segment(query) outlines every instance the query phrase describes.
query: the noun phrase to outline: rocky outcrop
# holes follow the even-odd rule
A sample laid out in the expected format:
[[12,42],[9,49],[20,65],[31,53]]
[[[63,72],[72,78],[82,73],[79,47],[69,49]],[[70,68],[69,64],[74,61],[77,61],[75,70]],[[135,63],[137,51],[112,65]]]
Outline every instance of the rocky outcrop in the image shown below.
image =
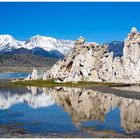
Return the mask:
[[[74,51],[70,52],[70,54],[65,57],[61,62],[61,60],[56,63],[52,68],[52,69],[43,75],[43,79],[45,80],[51,78],[58,80],[62,82],[67,82],[71,81],[74,82],[86,80],[87,81],[93,81],[91,80],[102,81],[98,78],[98,74],[97,71],[101,64],[100,63],[99,64],[100,60],[99,58],[103,56],[106,51],[106,45],[103,47],[99,47],[98,44],[92,43],[93,44],[88,43],[84,43],[83,45],[79,44],[75,45]],[[97,54],[96,52],[97,49]]]
[[105,45],[99,45],[96,43],[86,43],[84,38],[80,37],[78,41],[75,44],[74,50],[67,55],[64,59],[59,61],[54,65],[50,71],[46,72],[43,76],[43,80],[52,79],[56,79],[57,82],[72,82],[85,81],[100,82],[104,82],[125,83],[140,83],[140,34],[134,26],[131,30],[130,34],[128,34],[128,36],[125,40],[123,52],[123,56],[121,57],[113,57],[113,52],[108,52],[108,45],[104,44]]
[[85,37],[84,39],[81,35],[78,40],[77,39],[76,44],[83,44],[85,41]]
[[42,77],[37,70],[33,68],[31,76],[29,73],[29,76],[24,79],[24,81],[33,80],[37,80],[41,78]]

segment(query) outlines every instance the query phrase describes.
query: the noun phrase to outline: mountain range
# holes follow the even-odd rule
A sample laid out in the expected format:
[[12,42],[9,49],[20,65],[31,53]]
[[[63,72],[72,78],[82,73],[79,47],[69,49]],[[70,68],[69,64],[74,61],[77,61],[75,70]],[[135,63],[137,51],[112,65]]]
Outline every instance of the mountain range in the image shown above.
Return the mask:
[[26,41],[19,41],[17,40],[13,37],[9,35],[0,35],[0,54],[30,54],[47,57],[58,58],[56,59],[63,58],[74,46],[74,41],[68,40],[58,40],[54,38],[50,37],[43,36],[37,35],[33,37]]
[[[34,66],[51,66],[59,59],[61,59],[71,51],[72,51],[75,43],[75,41],[69,40],[57,39],[50,37],[42,36],[38,35],[34,36],[29,39],[25,41],[19,41],[10,35],[0,35],[0,66]],[[108,51],[109,49],[109,52],[113,51],[114,58],[116,56],[122,56],[123,52],[124,42],[120,41],[113,41],[109,43],[106,44],[109,44]]]
[[113,56],[116,57],[117,56],[121,57],[123,54],[124,42],[122,41],[113,41],[109,43],[107,44],[109,44],[108,48],[109,52],[113,52]]
[[0,67],[4,66],[8,66],[12,67],[13,66],[24,67],[28,67],[32,66],[37,67],[49,67],[54,66],[52,65],[58,61],[58,60],[54,58],[45,57],[29,54],[12,54],[10,55],[0,55]]
[[[57,59],[62,58],[72,50],[74,46],[74,41],[70,40],[60,40],[50,37],[42,36],[38,35],[34,36],[29,39],[25,41],[19,41],[15,39],[15,38],[10,35],[0,35],[0,54],[32,54],[46,57],[50,57],[57,58]],[[115,56],[120,56],[122,55],[123,45],[124,47],[124,42],[120,41],[113,41],[109,43],[106,44],[109,44],[109,50],[110,52],[113,51]]]

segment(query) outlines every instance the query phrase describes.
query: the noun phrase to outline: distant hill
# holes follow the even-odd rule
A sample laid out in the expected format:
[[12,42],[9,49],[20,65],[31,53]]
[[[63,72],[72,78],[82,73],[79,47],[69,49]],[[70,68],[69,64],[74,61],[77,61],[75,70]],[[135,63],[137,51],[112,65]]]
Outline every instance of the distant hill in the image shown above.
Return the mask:
[[8,55],[8,54],[6,55],[0,55],[0,66],[17,66],[32,67],[40,67],[38,66],[48,67],[53,66],[54,63],[58,61],[58,59],[46,57],[43,57],[30,54],[12,54]]
[[122,41],[113,41],[110,43],[108,43],[109,45],[108,49],[109,47],[109,52],[113,52],[114,57],[119,56],[120,58],[123,54],[124,42]]
[[9,54],[7,55],[20,54],[30,54],[39,56],[44,57],[49,57],[59,59],[64,57],[64,55],[60,52],[56,50],[45,51],[44,49],[36,47],[36,48],[31,49],[31,50],[24,48],[22,48],[14,49],[8,52],[0,53],[0,54],[4,54],[6,55]]

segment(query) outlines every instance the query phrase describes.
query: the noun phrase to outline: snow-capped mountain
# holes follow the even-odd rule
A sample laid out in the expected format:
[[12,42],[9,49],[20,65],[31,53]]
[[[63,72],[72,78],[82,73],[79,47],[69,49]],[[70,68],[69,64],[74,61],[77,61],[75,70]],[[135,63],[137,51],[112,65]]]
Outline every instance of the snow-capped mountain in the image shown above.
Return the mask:
[[[58,58],[56,59],[62,58],[72,50],[74,46],[74,41],[68,40],[60,40],[50,37],[37,35],[32,37],[29,39],[25,41],[19,41],[12,37],[13,36],[7,35],[0,35],[0,54],[31,54],[40,56]],[[107,44],[109,44],[109,52],[113,51],[114,52],[114,56],[122,56],[122,51],[124,46],[124,42],[120,41],[112,41],[112,42]],[[93,42],[93,43],[97,45],[97,43]]]
[[39,55],[48,57],[61,58],[69,52],[74,46],[74,41],[66,40],[58,40],[54,38],[50,37],[42,36],[38,35],[33,37],[26,41],[19,41],[12,37],[13,36],[7,35],[0,35],[0,54],[7,54],[22,53],[26,53]]
[[17,49],[21,47],[24,43],[25,42],[15,40],[12,36],[8,35],[0,35],[0,51],[5,52],[11,51],[13,49]]

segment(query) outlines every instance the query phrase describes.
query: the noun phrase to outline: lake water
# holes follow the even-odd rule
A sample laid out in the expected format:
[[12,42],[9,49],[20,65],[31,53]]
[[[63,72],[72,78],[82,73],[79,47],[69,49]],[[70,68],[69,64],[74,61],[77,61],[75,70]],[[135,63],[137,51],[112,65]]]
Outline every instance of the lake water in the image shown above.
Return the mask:
[[[51,137],[103,137],[107,136],[111,134],[112,137],[119,137],[128,135],[128,136],[132,137],[134,136],[139,137],[140,127],[140,100],[123,96],[119,96],[112,93],[105,93],[91,89],[79,88],[70,88],[66,87],[52,88],[39,88],[35,87],[13,88],[1,87],[0,90],[0,136],[4,137],[8,135],[9,137],[14,135],[18,137],[18,135],[22,137],[26,136]],[[131,90],[130,94],[133,94]]]
[[29,73],[15,72],[8,72],[6,73],[0,73],[0,80],[5,79],[11,79],[20,78],[24,78],[28,76],[29,74]]

